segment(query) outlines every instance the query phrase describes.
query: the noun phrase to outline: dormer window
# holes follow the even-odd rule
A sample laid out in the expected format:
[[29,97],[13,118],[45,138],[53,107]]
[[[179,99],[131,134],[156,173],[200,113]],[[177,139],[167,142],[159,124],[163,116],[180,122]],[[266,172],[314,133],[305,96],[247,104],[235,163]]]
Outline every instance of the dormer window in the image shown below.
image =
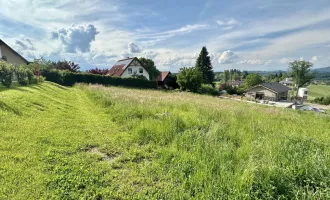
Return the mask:
[[128,74],[132,74],[132,68],[128,68]]
[[139,68],[139,73],[142,74],[143,74],[143,68]]

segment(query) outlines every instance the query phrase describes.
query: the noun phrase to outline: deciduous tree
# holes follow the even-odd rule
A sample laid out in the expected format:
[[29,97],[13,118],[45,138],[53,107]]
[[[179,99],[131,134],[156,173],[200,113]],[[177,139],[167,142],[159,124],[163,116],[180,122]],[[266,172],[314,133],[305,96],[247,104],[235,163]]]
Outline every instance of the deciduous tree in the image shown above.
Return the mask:
[[179,73],[177,77],[177,82],[181,89],[184,90],[189,90],[195,92],[200,88],[203,81],[203,77],[200,71],[196,68],[189,68],[183,67],[185,68],[181,68]]
[[249,74],[246,78],[245,83],[246,87],[251,87],[262,83],[263,82],[262,79],[261,75],[257,74]]
[[153,60],[145,58],[139,58],[139,59],[142,63],[148,72],[150,77],[150,80],[155,80],[160,75],[160,71],[157,69],[155,64]]

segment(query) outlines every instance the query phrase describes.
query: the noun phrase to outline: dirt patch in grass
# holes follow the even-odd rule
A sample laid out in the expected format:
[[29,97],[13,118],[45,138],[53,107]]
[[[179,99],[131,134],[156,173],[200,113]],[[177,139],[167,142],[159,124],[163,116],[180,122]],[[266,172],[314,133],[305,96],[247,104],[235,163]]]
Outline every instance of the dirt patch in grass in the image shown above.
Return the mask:
[[94,148],[89,149],[87,152],[91,154],[97,155],[99,156],[101,161],[105,161],[112,162],[120,155],[118,154],[107,154],[103,152],[98,148],[96,147],[92,147]]

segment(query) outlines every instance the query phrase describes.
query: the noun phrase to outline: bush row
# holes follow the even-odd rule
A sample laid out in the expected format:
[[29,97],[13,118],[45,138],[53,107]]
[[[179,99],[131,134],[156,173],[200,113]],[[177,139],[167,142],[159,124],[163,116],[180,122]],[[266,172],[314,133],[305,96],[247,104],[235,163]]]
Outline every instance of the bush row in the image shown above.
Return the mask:
[[86,83],[107,85],[118,86],[132,87],[141,88],[157,88],[157,82],[155,81],[151,81],[135,78],[124,78],[107,76],[85,73],[75,73],[67,71],[49,70],[46,71],[41,71],[42,77],[43,75],[46,79],[46,80],[60,84],[66,86],[72,86],[76,83]]
[[323,105],[330,105],[330,96],[326,96],[328,97],[318,97],[313,100],[314,103],[317,103]]
[[43,81],[43,77],[39,76],[35,76],[32,70],[27,67],[26,65],[14,66],[13,65],[6,62],[0,61],[0,81],[2,85],[8,88],[10,87],[13,81],[14,77],[16,77],[18,83],[23,86],[30,84],[36,84]]

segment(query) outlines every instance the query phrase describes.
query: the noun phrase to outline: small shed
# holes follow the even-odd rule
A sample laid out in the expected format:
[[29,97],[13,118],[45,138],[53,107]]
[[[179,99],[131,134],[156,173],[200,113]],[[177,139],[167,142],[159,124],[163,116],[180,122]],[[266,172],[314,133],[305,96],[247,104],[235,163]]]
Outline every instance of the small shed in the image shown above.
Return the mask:
[[255,98],[253,99],[268,100],[275,101],[288,100],[288,91],[292,89],[282,84],[277,82],[272,82],[274,83],[263,83],[259,85],[257,85],[246,90],[245,89],[246,95],[246,97]]

